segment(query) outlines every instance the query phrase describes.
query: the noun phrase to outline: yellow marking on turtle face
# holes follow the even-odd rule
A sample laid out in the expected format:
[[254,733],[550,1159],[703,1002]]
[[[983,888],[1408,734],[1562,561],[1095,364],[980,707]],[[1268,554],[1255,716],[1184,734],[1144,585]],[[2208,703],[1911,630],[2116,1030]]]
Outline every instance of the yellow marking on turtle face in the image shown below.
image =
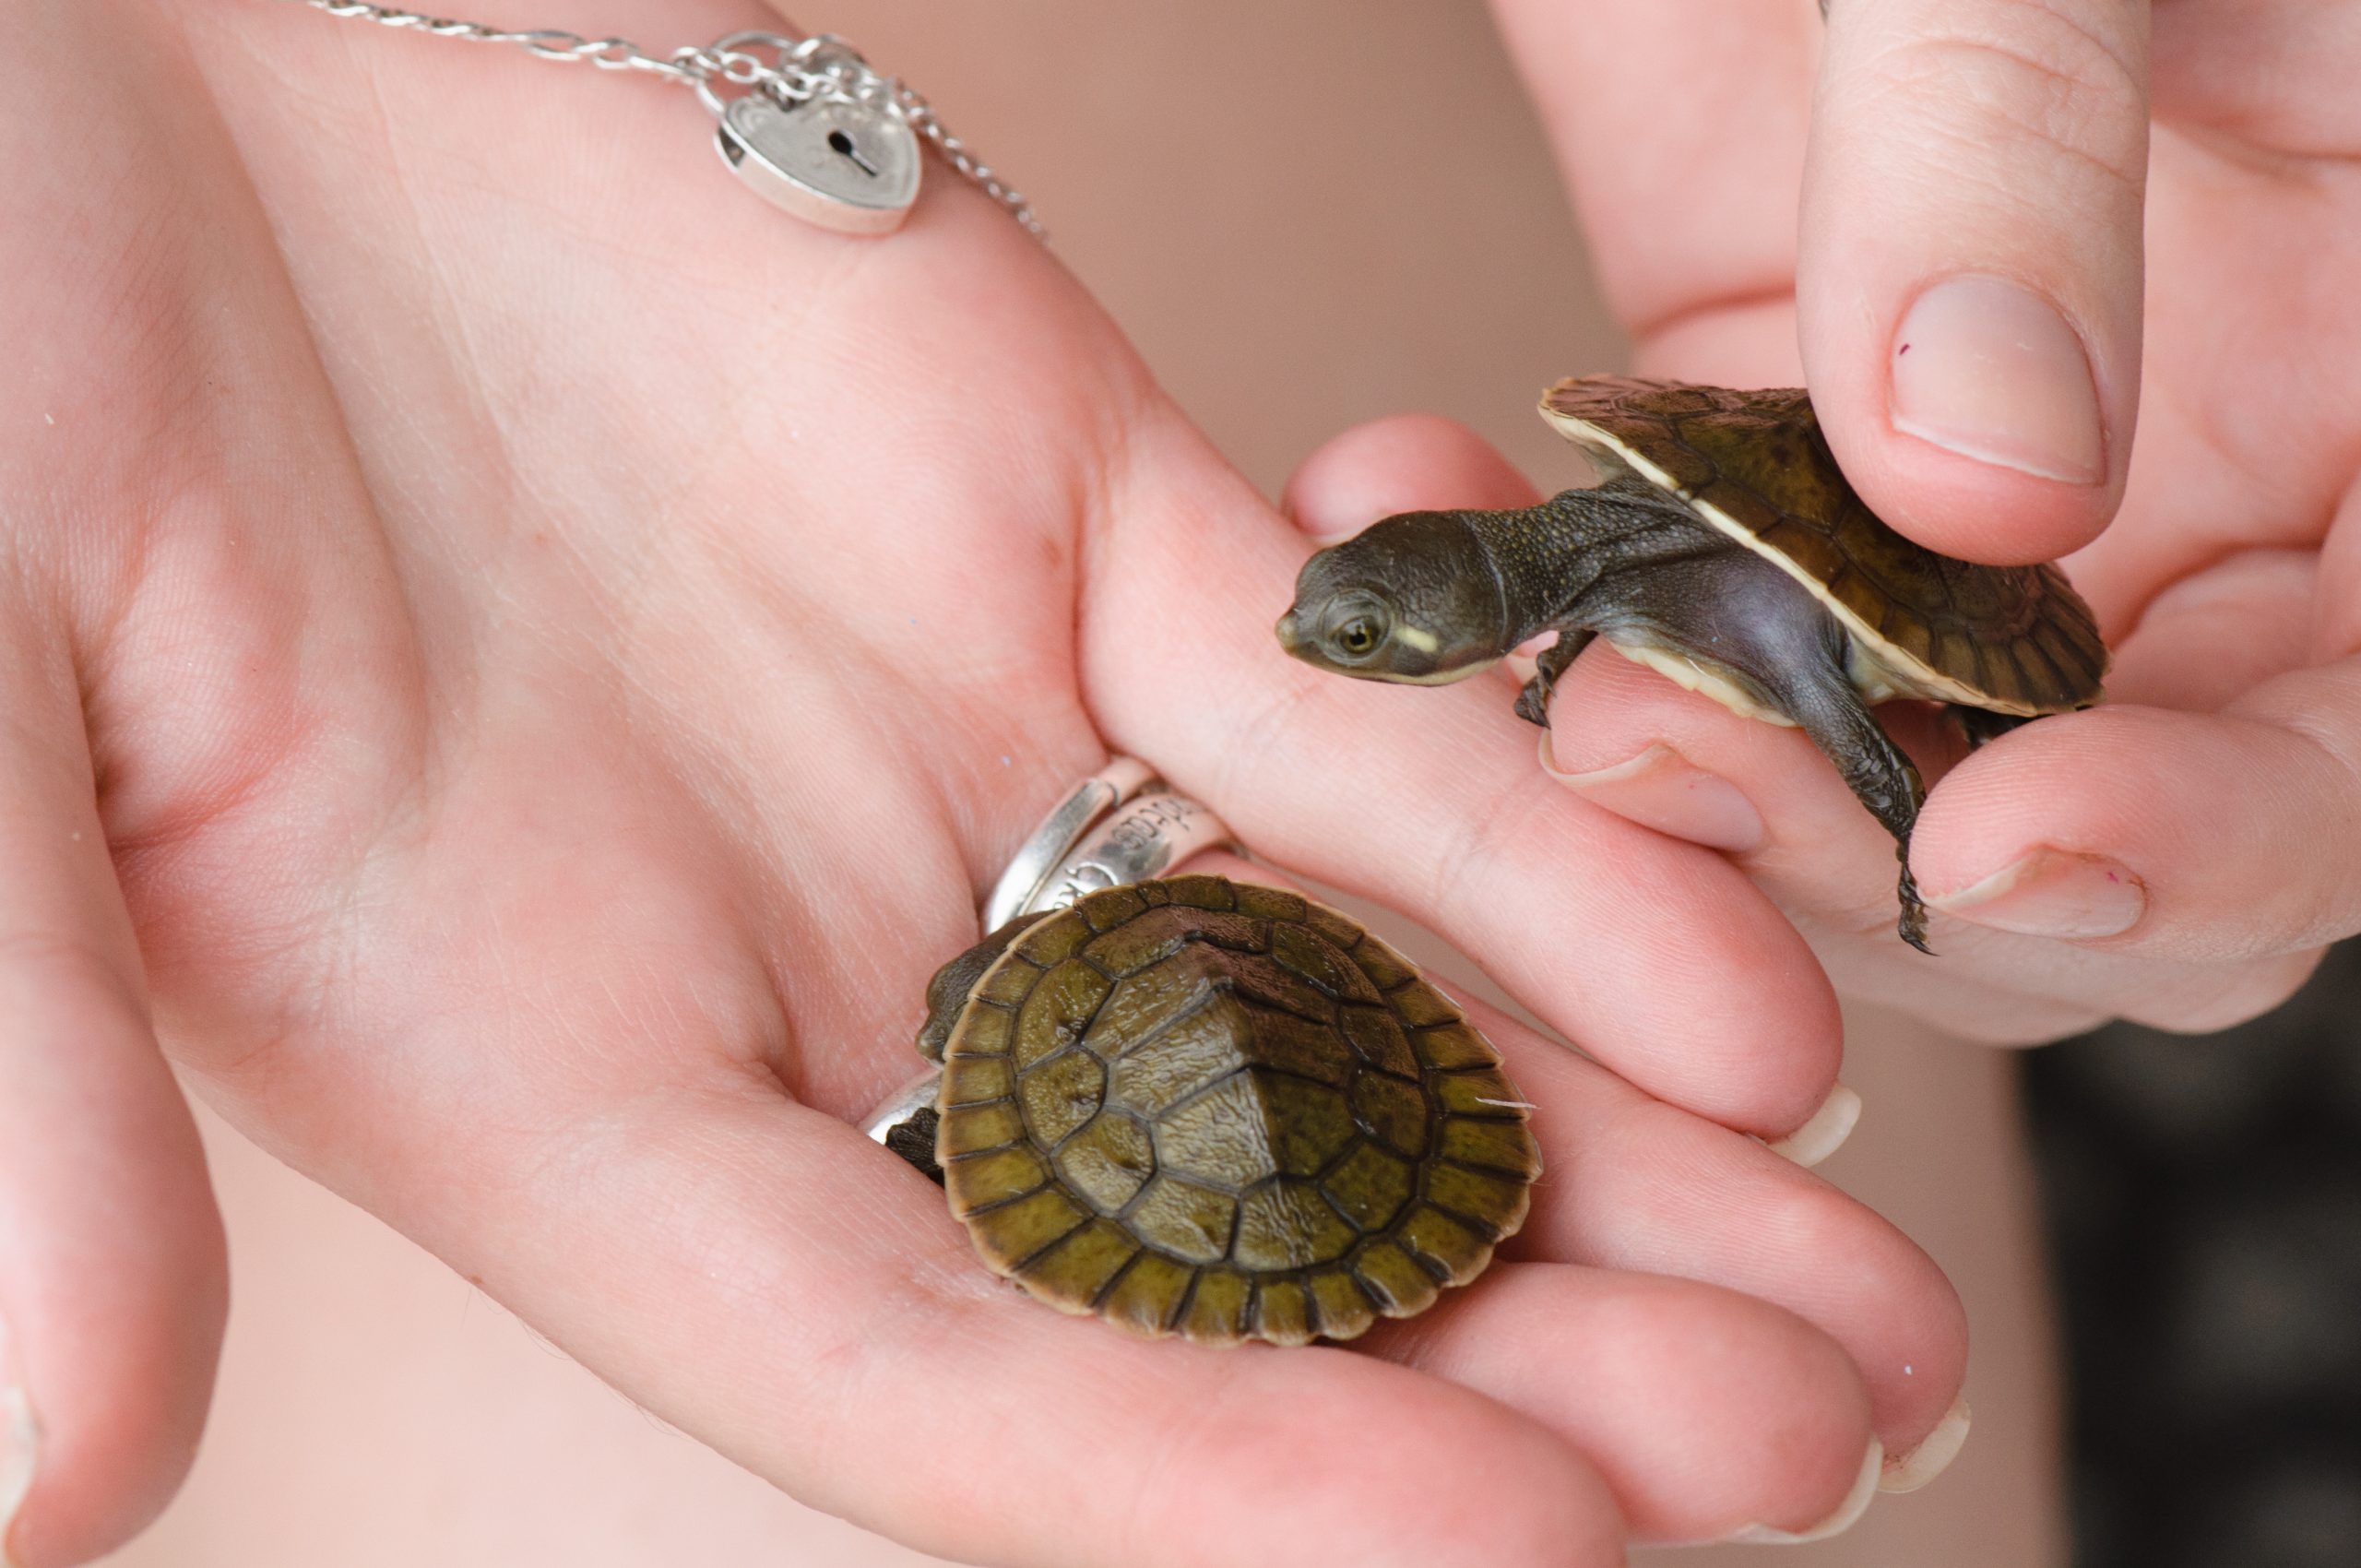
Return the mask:
[[1393,634],[1395,639],[1421,653],[1433,654],[1439,647],[1439,639],[1435,634],[1406,623],[1395,626]]
[[1465,680],[1492,667],[1499,659],[1491,659],[1447,671],[1418,675],[1385,671],[1368,671],[1370,677],[1390,683],[1426,685],[1442,685]]
[[1888,640],[1830,593],[1822,583],[1721,510],[1677,484],[1663,468],[1597,425],[1552,410],[1546,392],[1539,410],[1546,421],[1564,436],[1587,451],[1631,469],[1658,488],[1677,497],[1716,529],[1776,565],[1802,586],[1835,616],[1853,640],[1847,671],[1869,701],[1884,700],[1869,695],[1872,687],[1862,680],[1862,664],[1857,660],[1873,661],[1882,677],[1886,695],[1910,695],[2022,717],[2035,717],[2053,710],[2023,703],[2002,702],[1934,668]]

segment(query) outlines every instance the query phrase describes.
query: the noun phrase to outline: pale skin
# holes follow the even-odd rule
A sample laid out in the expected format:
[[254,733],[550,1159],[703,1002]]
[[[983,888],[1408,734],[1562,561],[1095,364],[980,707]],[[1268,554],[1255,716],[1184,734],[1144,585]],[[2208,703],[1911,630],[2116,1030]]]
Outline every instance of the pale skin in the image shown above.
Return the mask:
[[[1794,918],[1841,987],[1972,1038],[2031,1042],[2119,1016],[2179,1029],[2221,1028],[2274,1005],[2309,973],[2322,946],[2361,926],[2361,416],[2350,368],[2361,355],[2361,304],[2335,261],[2361,245],[2360,22],[2348,9],[2279,4],[1837,2],[1824,37],[1814,6],[1500,0],[1497,8],[1549,127],[1642,373],[1738,386],[1808,383],[1846,472],[1881,516],[1934,549],[1996,563],[2063,556],[2118,651],[2106,707],[2035,723],[1964,759],[1953,736],[1901,708],[1882,712],[1935,787],[1912,841],[1940,961],[1903,949],[1884,920],[1890,846],[1801,736],[1742,719],[1599,647],[1577,661],[1553,703],[1552,763],[1590,800],[1669,835],[1724,850]],[[1390,510],[1529,505],[1536,490],[1463,429],[1421,418],[1350,432],[1307,463],[1290,490],[1293,513],[1322,538],[1351,533]],[[1981,296],[1912,314],[1932,285],[1957,276],[2009,279],[2074,322],[2063,366],[2025,309]],[[1914,369],[1977,315],[2028,362],[1961,368],[1940,404]]]
[[[1767,1148],[1826,1098],[1839,1050],[1833,995],[1799,938],[1738,871],[1552,787],[1505,703],[1407,713],[1276,656],[1267,622],[1307,547],[1178,417],[1075,282],[984,201],[939,180],[903,235],[870,245],[801,230],[729,184],[685,96],[279,8],[98,1],[28,11],[0,61],[0,342],[1,524],[0,979],[14,1004],[0,1072],[0,1323],[41,1431],[31,1490],[5,1542],[25,1568],[84,1561],[133,1532],[171,1492],[203,1419],[226,1269],[180,1085],[279,1156],[415,1239],[636,1401],[820,1508],[973,1562],[1619,1562],[1624,1542],[1809,1527],[1838,1506],[1872,1442],[1906,1455],[1960,1388],[1965,1334],[1950,1286],[1893,1229]],[[927,973],[975,937],[975,898],[1043,804],[1114,748],[1153,758],[1275,863],[1419,911],[1599,1064],[1479,1011],[1536,1101],[1550,1170],[1516,1253],[1475,1289],[1359,1352],[1223,1353],[1136,1342],[1024,1302],[979,1269],[935,1190],[848,1125],[908,1073]],[[765,18],[732,6],[671,6],[666,31],[701,40]],[[1340,1445],[1336,1434],[1400,1431],[1422,1443]]]

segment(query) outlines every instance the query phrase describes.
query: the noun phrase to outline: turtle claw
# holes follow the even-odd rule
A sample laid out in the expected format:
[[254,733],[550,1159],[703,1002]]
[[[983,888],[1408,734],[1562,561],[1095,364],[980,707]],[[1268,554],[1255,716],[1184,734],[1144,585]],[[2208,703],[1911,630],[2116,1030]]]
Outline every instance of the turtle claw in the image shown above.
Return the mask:
[[1525,683],[1515,702],[1514,710],[1518,717],[1533,724],[1545,728],[1548,727],[1548,704],[1551,683],[1546,675],[1536,674]]
[[1545,729],[1549,726],[1549,706],[1555,683],[1596,634],[1584,626],[1561,627],[1556,640],[1537,657],[1536,672],[1523,687],[1514,706],[1517,716]]
[[1899,848],[1898,856],[1903,862],[1897,889],[1902,910],[1896,928],[1902,939],[1913,948],[1929,956],[1937,956],[1927,940],[1928,913],[1908,864],[1906,841]]

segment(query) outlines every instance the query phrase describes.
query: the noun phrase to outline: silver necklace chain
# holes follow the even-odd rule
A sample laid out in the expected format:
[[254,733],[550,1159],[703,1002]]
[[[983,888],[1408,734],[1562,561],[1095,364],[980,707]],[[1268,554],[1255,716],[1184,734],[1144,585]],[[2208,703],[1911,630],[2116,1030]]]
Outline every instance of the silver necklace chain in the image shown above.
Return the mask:
[[599,70],[641,72],[695,90],[710,110],[721,112],[718,87],[726,84],[768,93],[791,107],[815,101],[853,106],[893,115],[934,149],[955,172],[983,192],[1038,240],[1047,235],[1026,199],[946,129],[927,101],[897,78],[877,72],[851,45],[831,35],[741,31],[706,47],[685,46],[660,56],[622,38],[592,39],[557,29],[506,30],[354,0],[298,0],[326,14],[439,37],[516,46],[547,62],[589,65]]

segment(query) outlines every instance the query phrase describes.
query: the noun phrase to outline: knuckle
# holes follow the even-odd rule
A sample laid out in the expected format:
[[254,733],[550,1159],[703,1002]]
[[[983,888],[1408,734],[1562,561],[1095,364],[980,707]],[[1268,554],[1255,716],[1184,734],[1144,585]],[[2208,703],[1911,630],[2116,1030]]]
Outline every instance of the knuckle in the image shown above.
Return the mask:
[[1956,172],[1992,169],[1996,148],[2011,180],[2026,153],[2080,171],[2095,184],[2137,191],[2144,181],[2148,122],[2143,64],[2109,40],[2105,28],[2078,15],[2098,7],[2028,0],[1944,8],[1934,24],[1892,40],[1871,60],[1867,89],[1882,113],[1921,125],[1957,152]]

